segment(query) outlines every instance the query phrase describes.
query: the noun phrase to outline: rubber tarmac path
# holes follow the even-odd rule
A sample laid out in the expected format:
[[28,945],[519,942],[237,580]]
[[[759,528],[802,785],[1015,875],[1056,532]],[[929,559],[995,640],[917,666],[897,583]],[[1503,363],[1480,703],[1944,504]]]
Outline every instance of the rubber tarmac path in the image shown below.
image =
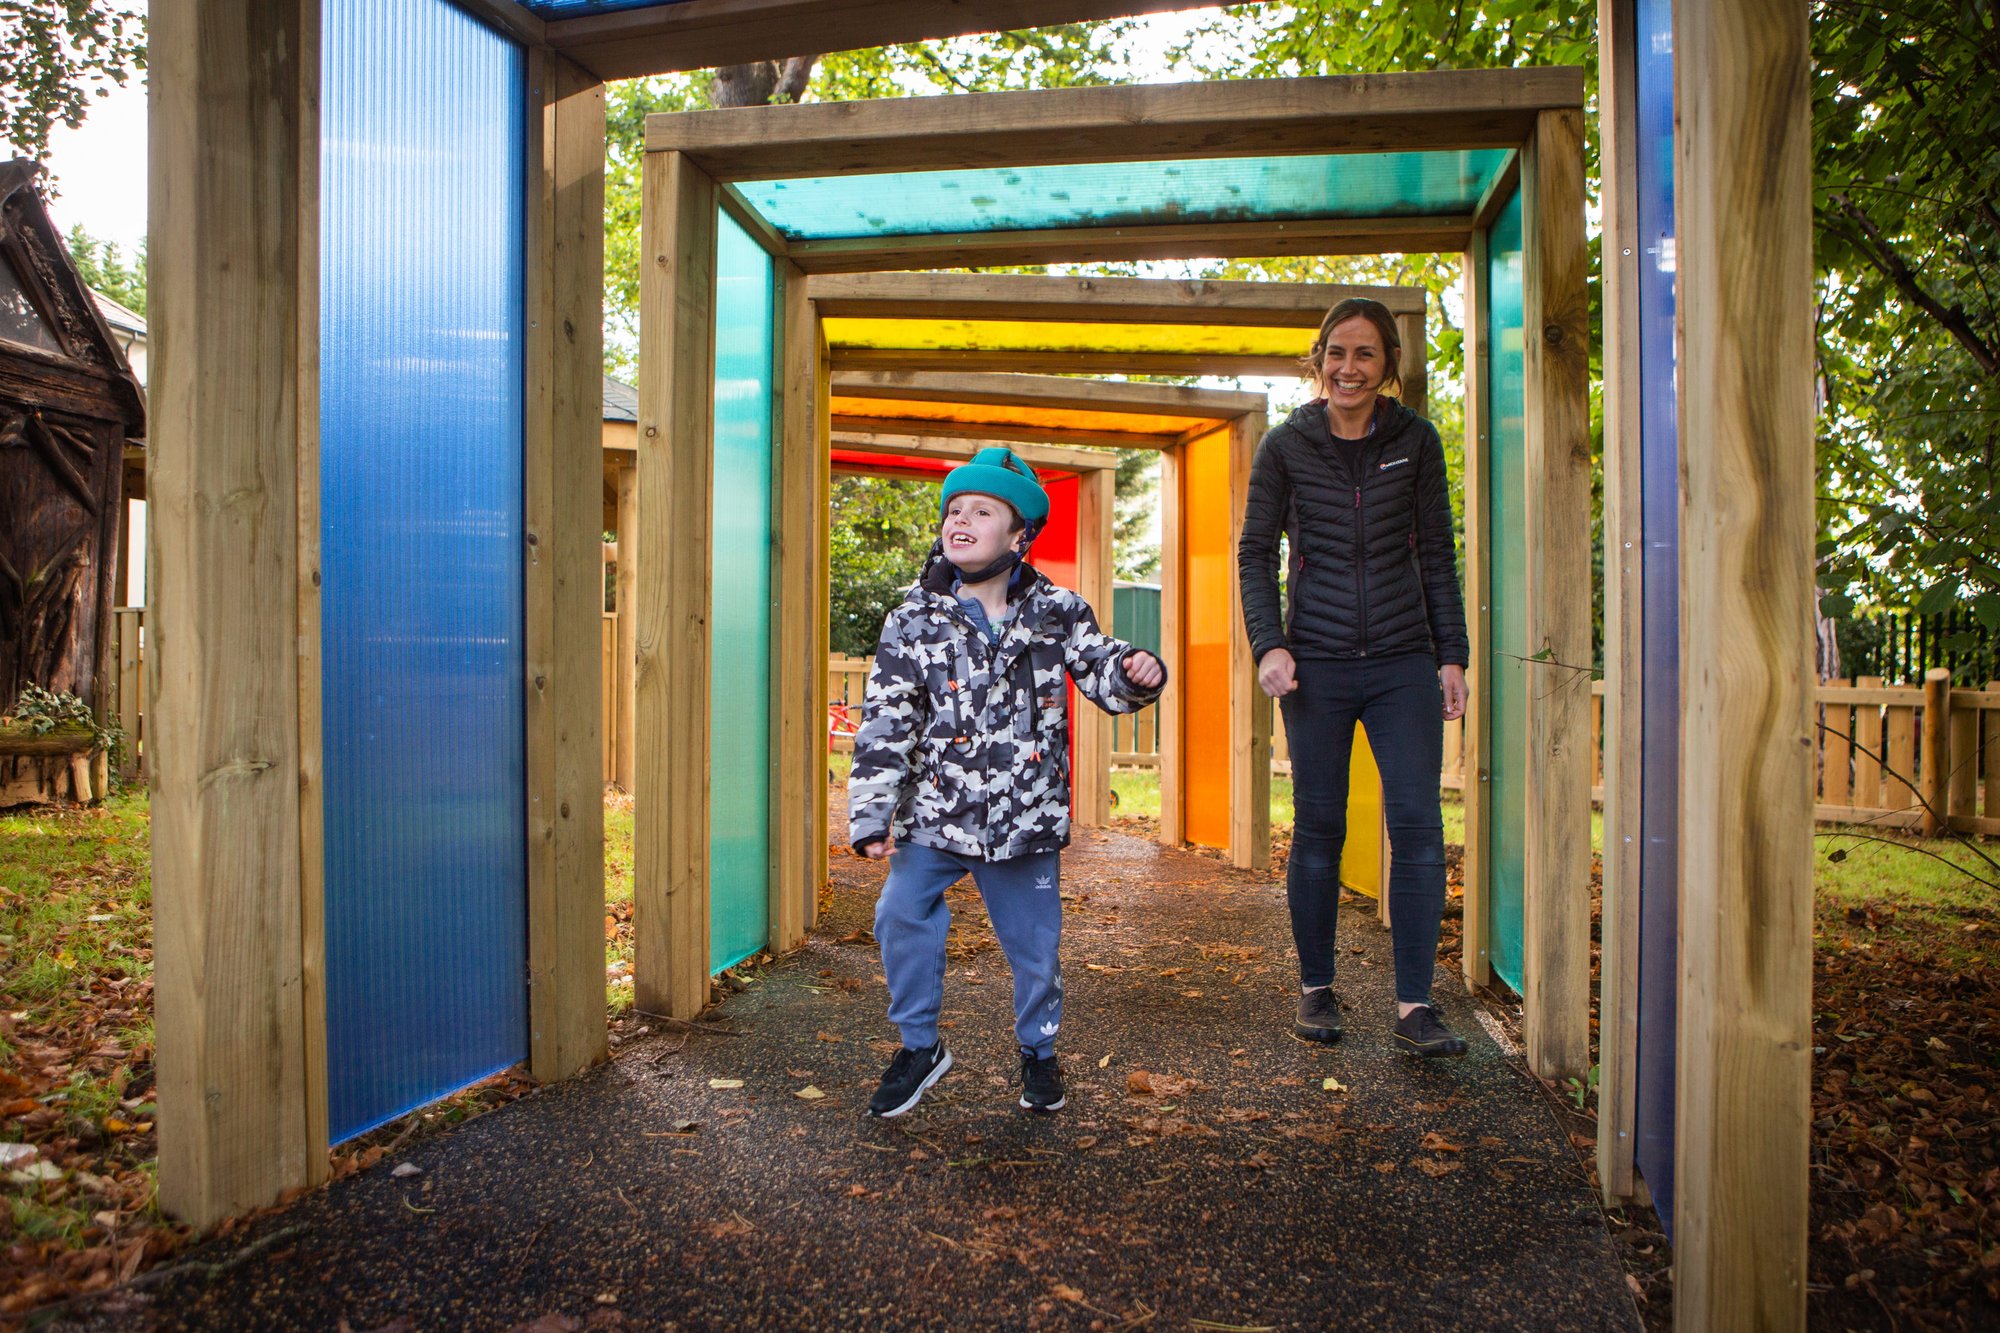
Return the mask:
[[1390,943],[1365,903],[1343,911],[1339,992],[1349,1008],[1346,1040],[1326,1049],[1291,1038],[1295,980],[1282,882],[1120,833],[1082,830],[1064,864],[1067,1109],[1034,1117],[1016,1108],[1009,975],[969,880],[954,890],[945,1037],[959,1063],[914,1112],[894,1122],[861,1115],[895,1045],[869,924],[882,866],[834,856],[835,902],[803,950],[758,970],[696,1029],[666,1025],[620,1046],[610,1063],[410,1147],[192,1255],[219,1262],[263,1240],[264,1248],[214,1277],[170,1277],[128,1322],[165,1330],[730,1329],[1635,1329],[1641,1326],[1585,1174],[1525,1067],[1488,1035],[1454,974],[1440,968],[1435,995],[1473,1047],[1464,1059],[1424,1062],[1393,1050]]

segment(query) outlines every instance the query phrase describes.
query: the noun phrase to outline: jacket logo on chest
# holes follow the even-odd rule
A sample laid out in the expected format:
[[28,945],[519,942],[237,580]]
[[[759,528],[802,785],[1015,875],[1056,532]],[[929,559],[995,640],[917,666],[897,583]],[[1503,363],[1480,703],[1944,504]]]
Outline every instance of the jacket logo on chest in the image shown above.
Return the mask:
[[1409,463],[1410,459],[1409,455],[1395,460],[1382,462],[1378,467],[1378,471],[1385,471]]

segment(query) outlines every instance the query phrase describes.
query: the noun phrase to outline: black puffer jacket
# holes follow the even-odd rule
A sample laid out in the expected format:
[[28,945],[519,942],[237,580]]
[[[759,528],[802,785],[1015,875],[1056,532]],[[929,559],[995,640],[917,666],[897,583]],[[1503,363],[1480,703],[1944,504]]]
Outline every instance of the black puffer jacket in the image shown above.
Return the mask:
[[[1430,651],[1440,665],[1468,663],[1468,646],[1442,448],[1434,426],[1393,399],[1382,398],[1372,434],[1356,442],[1331,437],[1322,399],[1304,405],[1267,433],[1255,454],[1237,555],[1246,626],[1256,658],[1284,646],[1300,659],[1348,659]],[[1281,618],[1277,576],[1280,535],[1289,537],[1289,614]]]

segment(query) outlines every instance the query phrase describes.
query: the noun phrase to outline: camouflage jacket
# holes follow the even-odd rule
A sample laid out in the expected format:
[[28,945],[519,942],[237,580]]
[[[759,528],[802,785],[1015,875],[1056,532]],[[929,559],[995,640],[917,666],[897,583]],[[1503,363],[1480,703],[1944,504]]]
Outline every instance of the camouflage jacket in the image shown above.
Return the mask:
[[1066,672],[1083,695],[1110,713],[1131,713],[1157,700],[1162,687],[1140,688],[1125,675],[1122,662],[1133,646],[1103,633],[1086,601],[1024,564],[1016,584],[1014,610],[994,644],[972,624],[953,591],[954,570],[935,550],[918,582],[887,616],[866,690],[862,727],[857,734],[849,789],[850,841],[856,849],[887,836],[991,862],[1061,848],[1069,842],[1070,804]]

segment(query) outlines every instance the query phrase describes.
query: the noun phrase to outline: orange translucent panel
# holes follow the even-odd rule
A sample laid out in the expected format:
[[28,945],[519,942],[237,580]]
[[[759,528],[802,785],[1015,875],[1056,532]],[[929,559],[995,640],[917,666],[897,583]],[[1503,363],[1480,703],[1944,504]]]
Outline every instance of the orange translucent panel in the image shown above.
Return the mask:
[[1243,631],[1232,616],[1232,584],[1236,576],[1229,504],[1216,499],[1230,496],[1230,432],[1220,428],[1189,443],[1182,451],[1181,515],[1185,559],[1185,641],[1182,671],[1185,825],[1188,840],[1206,846],[1227,847],[1230,833],[1230,673],[1232,638]]
[[835,394],[831,400],[832,416],[904,419],[971,425],[1014,426],[1070,430],[1109,431],[1160,436],[1166,442],[1205,422],[1200,418],[1144,413],[1093,411],[852,396]]

